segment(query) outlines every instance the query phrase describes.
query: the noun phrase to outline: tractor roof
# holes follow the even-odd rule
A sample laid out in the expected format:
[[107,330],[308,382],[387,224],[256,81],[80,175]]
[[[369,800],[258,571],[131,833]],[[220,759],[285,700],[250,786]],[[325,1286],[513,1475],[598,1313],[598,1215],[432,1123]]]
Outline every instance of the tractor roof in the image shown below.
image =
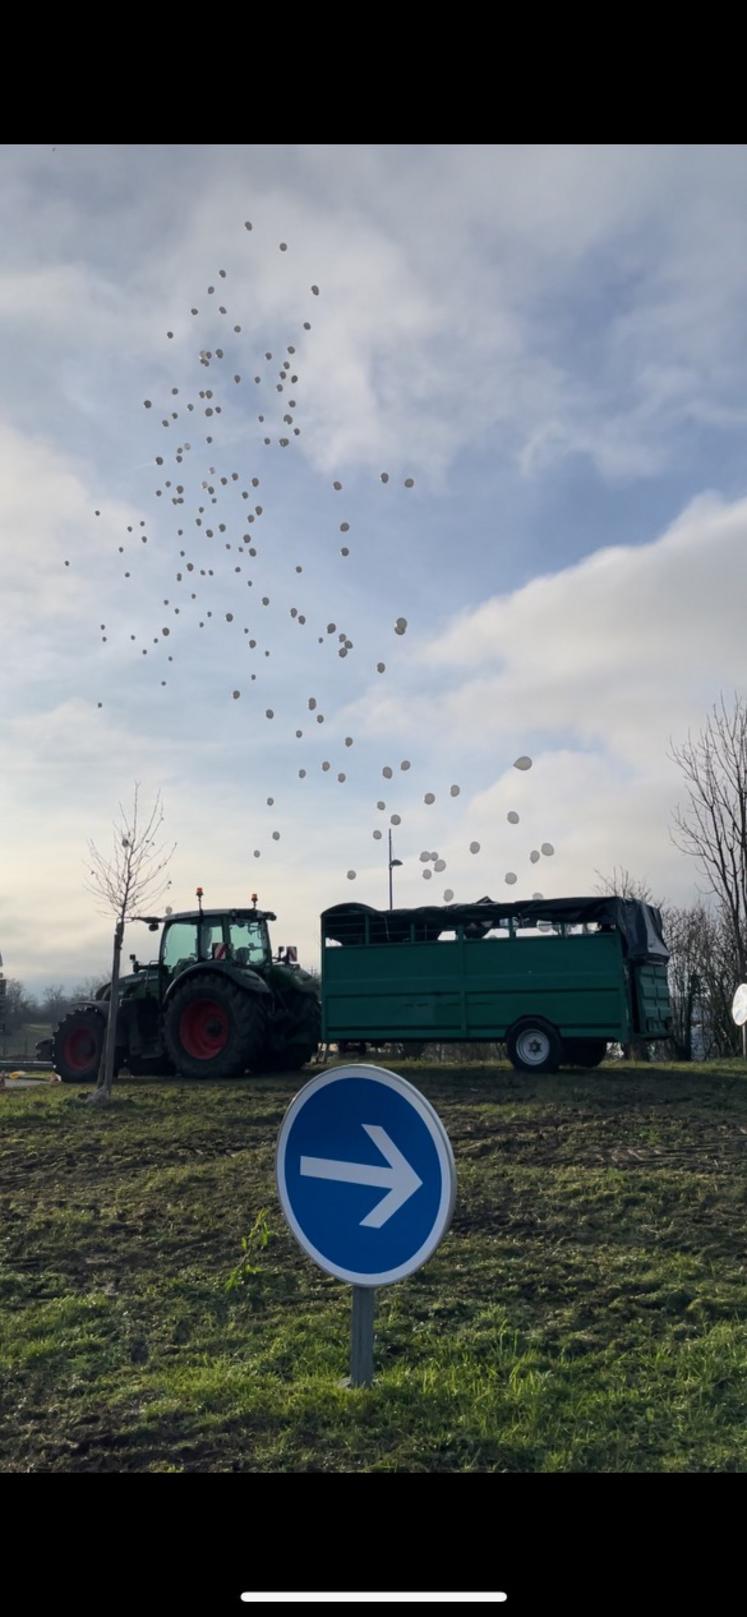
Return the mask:
[[178,921],[187,922],[203,922],[226,916],[232,919],[241,920],[246,919],[259,921],[264,920],[269,920],[273,921],[277,919],[275,913],[251,907],[235,907],[219,908],[211,907],[205,909],[201,912],[197,910],[182,912],[174,912],[160,919],[162,924]]

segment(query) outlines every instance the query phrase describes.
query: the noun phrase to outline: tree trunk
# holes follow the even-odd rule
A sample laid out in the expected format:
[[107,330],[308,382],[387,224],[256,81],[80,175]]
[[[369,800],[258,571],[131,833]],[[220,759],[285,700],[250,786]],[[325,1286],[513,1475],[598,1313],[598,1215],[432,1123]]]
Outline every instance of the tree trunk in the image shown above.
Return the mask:
[[106,1105],[110,1102],[114,1073],[118,1008],[119,1000],[119,984],[121,953],[124,933],[124,922],[120,920],[115,926],[112,965],[112,973],[107,1024],[97,1084],[88,1101],[89,1104]]

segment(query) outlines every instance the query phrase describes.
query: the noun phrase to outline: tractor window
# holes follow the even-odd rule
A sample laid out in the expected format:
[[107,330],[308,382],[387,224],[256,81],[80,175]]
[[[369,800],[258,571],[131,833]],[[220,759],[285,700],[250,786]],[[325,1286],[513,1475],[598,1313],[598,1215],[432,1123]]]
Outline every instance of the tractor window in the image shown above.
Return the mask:
[[223,919],[218,917],[211,920],[204,920],[199,926],[199,956],[201,960],[226,959],[228,951],[225,946],[224,928]]
[[175,922],[165,928],[162,944],[162,964],[172,974],[178,969],[183,969],[188,965],[196,962],[197,956],[196,928],[194,923],[186,922]]
[[269,960],[270,952],[266,923],[247,918],[234,920],[230,926],[230,934],[231,950],[234,958],[239,964],[258,965]]

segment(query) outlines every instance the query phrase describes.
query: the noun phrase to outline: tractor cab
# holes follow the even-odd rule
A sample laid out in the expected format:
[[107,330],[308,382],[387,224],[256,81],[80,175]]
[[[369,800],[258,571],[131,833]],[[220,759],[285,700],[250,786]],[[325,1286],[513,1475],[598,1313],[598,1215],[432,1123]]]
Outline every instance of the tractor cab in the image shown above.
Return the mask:
[[270,938],[267,921],[276,917],[271,913],[252,909],[179,914],[169,917],[164,926],[161,940],[160,965],[164,978],[169,982],[189,968],[214,962],[229,963],[233,966],[261,973],[270,965],[272,959]]

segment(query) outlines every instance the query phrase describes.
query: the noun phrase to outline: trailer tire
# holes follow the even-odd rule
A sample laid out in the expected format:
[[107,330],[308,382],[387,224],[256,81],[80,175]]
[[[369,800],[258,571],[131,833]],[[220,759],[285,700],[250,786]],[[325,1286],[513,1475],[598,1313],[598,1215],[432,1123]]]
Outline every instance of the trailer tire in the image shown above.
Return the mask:
[[562,1043],[556,1028],[552,1024],[540,1017],[526,1017],[516,1024],[507,1034],[506,1043],[509,1058],[515,1069],[522,1072],[543,1073],[557,1071],[562,1059]]

